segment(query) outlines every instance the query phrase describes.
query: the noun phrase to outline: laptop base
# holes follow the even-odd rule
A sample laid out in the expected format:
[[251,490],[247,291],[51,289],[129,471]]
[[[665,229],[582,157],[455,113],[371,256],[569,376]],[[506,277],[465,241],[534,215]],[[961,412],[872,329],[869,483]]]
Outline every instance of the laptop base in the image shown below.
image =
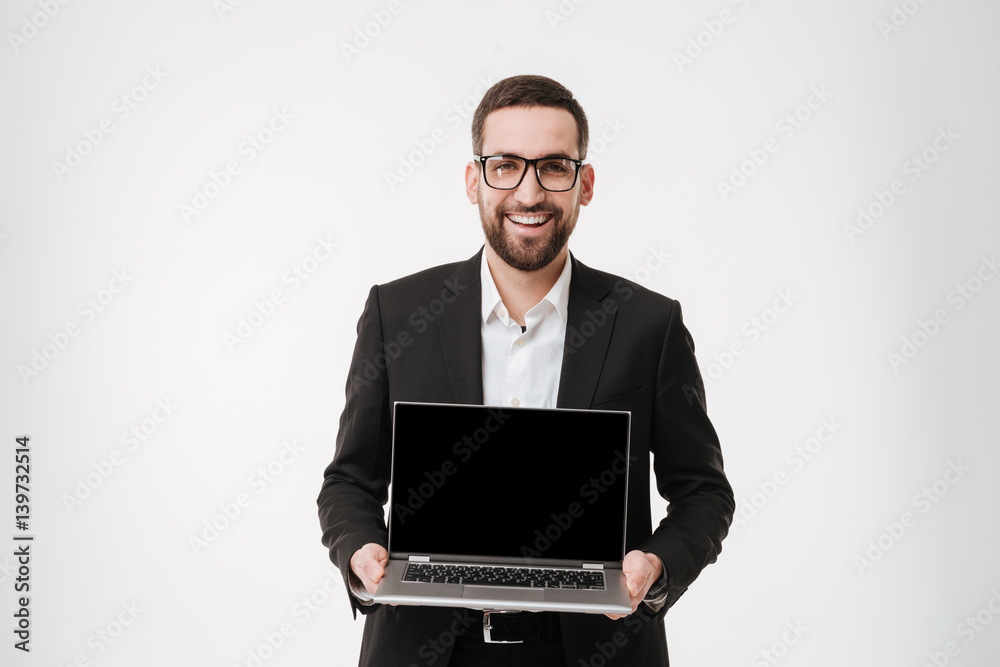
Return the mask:
[[607,590],[599,591],[564,589],[541,589],[437,583],[417,583],[401,581],[408,561],[391,560],[375,593],[375,603],[421,606],[454,607],[493,611],[545,611],[605,614],[631,614],[631,604],[623,573],[619,570],[606,570]]

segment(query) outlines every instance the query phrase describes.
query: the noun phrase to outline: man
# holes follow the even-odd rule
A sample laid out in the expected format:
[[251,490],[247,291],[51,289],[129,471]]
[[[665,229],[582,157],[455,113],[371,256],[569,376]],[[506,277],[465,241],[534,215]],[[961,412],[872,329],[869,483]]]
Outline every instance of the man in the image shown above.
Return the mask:
[[[466,167],[466,195],[478,207],[486,239],[484,248],[468,261],[437,267],[372,288],[360,321],[334,459],[327,469],[318,502],[324,542],[349,587],[352,609],[366,615],[361,666],[451,665],[668,665],[662,616],[705,567],[716,560],[734,513],[733,493],[724,473],[720,445],[705,412],[703,385],[678,303],[623,279],[587,267],[570,255],[567,245],[582,206],[592,201],[595,179],[593,166],[584,163],[589,133],[585,113],[566,88],[546,77],[518,76],[499,81],[485,95],[474,116],[472,131],[475,160]],[[629,486],[626,557],[622,563],[634,612],[625,618],[583,614],[526,614],[522,644],[484,643],[481,612],[432,607],[374,605],[370,600],[387,562],[387,532],[383,517],[390,466],[391,405],[397,401],[630,410],[632,463]],[[669,503],[667,515],[653,531],[649,499],[650,452],[658,491]]]

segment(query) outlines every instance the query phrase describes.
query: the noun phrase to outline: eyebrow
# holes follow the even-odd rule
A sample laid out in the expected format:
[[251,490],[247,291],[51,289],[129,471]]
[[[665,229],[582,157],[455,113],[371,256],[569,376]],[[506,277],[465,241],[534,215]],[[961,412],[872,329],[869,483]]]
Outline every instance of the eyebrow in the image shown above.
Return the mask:
[[[568,153],[561,151],[546,154],[535,159],[553,158],[578,159],[571,157]],[[491,155],[522,157],[522,156],[509,151],[499,151]]]

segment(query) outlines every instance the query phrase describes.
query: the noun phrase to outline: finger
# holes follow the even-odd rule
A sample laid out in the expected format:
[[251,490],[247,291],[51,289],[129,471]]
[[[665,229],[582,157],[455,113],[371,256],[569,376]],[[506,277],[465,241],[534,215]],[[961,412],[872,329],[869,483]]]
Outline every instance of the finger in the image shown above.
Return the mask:
[[635,598],[642,593],[642,589],[647,586],[650,572],[639,572],[633,571],[626,574],[626,584],[631,597]]
[[643,596],[652,583],[653,568],[643,556],[641,563],[636,563],[634,568],[629,571],[626,575],[626,581],[630,594],[634,596]]
[[380,580],[385,567],[388,563],[388,553],[381,545],[373,544],[369,544],[362,548],[359,556],[362,560],[362,567],[374,581]]
[[373,568],[369,568],[366,572],[363,582],[369,593],[374,594],[382,577],[382,571],[375,572]]
[[382,563],[375,559],[368,549],[362,549],[357,556],[357,561],[355,569],[361,582],[369,593],[374,593],[378,583],[384,575],[385,568]]
[[385,568],[378,560],[370,560],[366,565],[366,573],[370,580],[375,583],[379,582],[384,574]]
[[628,553],[623,560],[623,572],[628,573],[640,572],[651,567],[643,552],[635,550]]

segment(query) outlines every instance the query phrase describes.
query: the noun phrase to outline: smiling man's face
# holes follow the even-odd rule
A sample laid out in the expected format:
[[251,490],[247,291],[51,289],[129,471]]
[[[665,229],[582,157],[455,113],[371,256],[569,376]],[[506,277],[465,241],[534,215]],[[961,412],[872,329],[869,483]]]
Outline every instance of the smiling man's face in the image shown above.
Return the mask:
[[[470,202],[478,204],[486,241],[500,259],[513,268],[527,272],[536,271],[565,256],[568,240],[576,224],[580,206],[589,204],[593,194],[594,175],[591,165],[583,165],[573,189],[565,192],[550,192],[540,186],[533,165],[529,166],[520,184],[514,190],[499,190],[492,188],[484,182],[481,162],[469,164],[466,171],[466,189]],[[507,107],[493,112],[486,118],[483,129],[482,155],[515,155],[529,159],[545,157],[564,157],[580,159],[576,123],[569,111],[548,107]]]

